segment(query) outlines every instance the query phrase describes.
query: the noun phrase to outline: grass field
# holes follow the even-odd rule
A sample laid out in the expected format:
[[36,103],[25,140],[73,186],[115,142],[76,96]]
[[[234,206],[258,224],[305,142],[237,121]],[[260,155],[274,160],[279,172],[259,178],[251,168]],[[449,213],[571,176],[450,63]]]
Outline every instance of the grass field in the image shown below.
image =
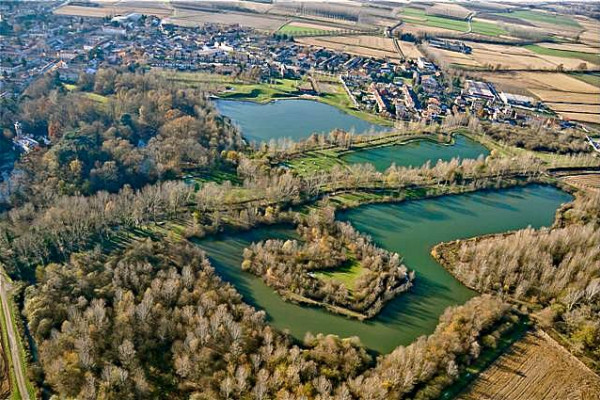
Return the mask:
[[[468,32],[469,26],[467,21],[444,17],[427,15],[424,10],[409,7],[405,7],[399,16],[405,17],[405,22],[415,24],[441,28],[463,32]],[[497,36],[507,34],[507,32],[499,26],[495,24],[474,19],[472,22],[472,32],[484,35],[493,36]]]
[[288,79],[280,79],[272,83],[228,83],[229,90],[219,94],[220,98],[247,100],[251,100],[261,103],[265,103],[275,99],[298,96],[302,94],[297,88],[301,81]]
[[281,34],[285,34],[293,36],[306,36],[325,35],[331,32],[330,30],[321,29],[317,28],[313,28],[302,26],[296,26],[291,24],[287,24],[278,29],[277,33]]
[[561,50],[544,47],[537,45],[527,45],[524,47],[537,54],[557,57],[568,58],[573,58],[578,59],[595,64],[600,64],[600,55],[591,53],[574,51]]
[[547,24],[564,26],[573,27],[580,27],[579,23],[573,19],[562,15],[553,15],[548,13],[525,10],[519,10],[506,14],[498,14],[496,15],[509,16],[515,18],[519,18],[526,21],[542,23],[547,23]]
[[520,400],[543,399],[577,399],[586,400],[598,399],[600,395],[600,378],[588,369],[546,334],[540,331],[535,331],[526,334],[522,339],[518,341],[479,376],[467,391],[457,397],[461,400]]
[[344,284],[349,290],[353,290],[357,279],[366,271],[360,264],[357,260],[351,259],[341,267],[334,270],[326,271],[322,271],[315,274],[317,278],[324,280],[328,280],[330,279],[335,280]]
[[569,74],[577,79],[592,85],[596,87],[600,88],[600,73],[575,73]]

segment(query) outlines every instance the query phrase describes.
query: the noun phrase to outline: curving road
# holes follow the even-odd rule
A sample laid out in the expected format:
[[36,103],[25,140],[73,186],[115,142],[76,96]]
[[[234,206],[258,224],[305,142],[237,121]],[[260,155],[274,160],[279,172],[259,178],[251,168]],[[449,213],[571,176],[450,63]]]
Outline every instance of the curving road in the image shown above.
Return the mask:
[[8,300],[8,293],[10,289],[10,284],[6,279],[2,272],[0,270],[0,294],[7,333],[12,364],[17,383],[20,398],[26,400],[31,400],[27,390],[26,381],[23,371],[25,370],[21,362],[21,358],[19,353],[18,338],[12,319],[10,316],[10,308]]

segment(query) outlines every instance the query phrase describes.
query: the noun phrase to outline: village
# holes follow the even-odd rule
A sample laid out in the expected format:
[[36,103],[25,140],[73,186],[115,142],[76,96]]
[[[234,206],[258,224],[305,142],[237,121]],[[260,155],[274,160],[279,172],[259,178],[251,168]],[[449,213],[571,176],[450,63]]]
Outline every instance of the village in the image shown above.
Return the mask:
[[[100,67],[123,66],[133,71],[151,69],[211,73],[217,76],[242,77],[257,83],[267,83],[275,79],[305,80],[306,84],[298,85],[299,94],[319,97],[322,84],[313,76],[327,76],[340,82],[354,108],[390,121],[400,120],[427,123],[442,122],[448,116],[460,113],[475,115],[480,119],[521,126],[553,124],[561,128],[577,127],[574,123],[557,118],[543,103],[531,97],[499,91],[490,83],[451,76],[426,58],[392,60],[358,56],[325,48],[297,44],[292,36],[277,33],[269,35],[236,25],[226,26],[207,24],[197,27],[183,27],[172,24],[169,20],[137,13],[101,18],[65,16],[52,14],[52,7],[44,3],[38,3],[23,9],[0,4],[1,17],[0,28],[3,38],[0,47],[2,58],[0,65],[0,98],[17,98],[37,76],[54,73],[64,84],[76,84],[82,74],[94,74]],[[28,152],[42,141],[49,144],[46,138],[33,138],[17,128],[14,144],[22,151]],[[471,49],[462,42],[430,39],[430,46],[467,54]],[[44,15],[43,23],[33,22],[33,17]],[[12,34],[15,28],[27,31],[18,36]]]

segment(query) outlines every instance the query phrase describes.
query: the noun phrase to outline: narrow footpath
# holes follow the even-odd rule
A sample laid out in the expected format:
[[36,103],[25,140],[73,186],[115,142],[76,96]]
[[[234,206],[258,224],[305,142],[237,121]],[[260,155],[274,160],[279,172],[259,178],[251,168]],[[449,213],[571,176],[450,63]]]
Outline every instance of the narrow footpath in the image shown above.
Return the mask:
[[4,275],[0,272],[0,294],[6,329],[12,363],[18,387],[16,388],[19,392],[21,399],[30,400],[29,392],[27,391],[26,380],[23,372],[24,368],[21,362],[21,357],[20,357],[16,331],[11,317],[10,308],[8,300],[8,293],[10,289],[10,284],[6,279]]

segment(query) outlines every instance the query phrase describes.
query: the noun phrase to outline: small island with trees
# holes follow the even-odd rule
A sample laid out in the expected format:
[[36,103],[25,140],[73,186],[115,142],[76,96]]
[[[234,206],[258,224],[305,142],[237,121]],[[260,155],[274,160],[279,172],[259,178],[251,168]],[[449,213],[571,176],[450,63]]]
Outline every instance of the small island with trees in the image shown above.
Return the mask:
[[272,287],[287,300],[312,305],[322,306],[333,312],[362,320],[371,318],[378,314],[386,303],[397,295],[410,289],[415,277],[414,271],[409,271],[402,263],[401,257],[396,253],[389,252],[376,246],[369,237],[358,232],[348,223],[335,220],[334,208],[325,207],[319,210],[313,210],[307,215],[298,217],[297,233],[301,240],[267,240],[256,243],[245,249],[242,268],[262,278],[268,286]]

